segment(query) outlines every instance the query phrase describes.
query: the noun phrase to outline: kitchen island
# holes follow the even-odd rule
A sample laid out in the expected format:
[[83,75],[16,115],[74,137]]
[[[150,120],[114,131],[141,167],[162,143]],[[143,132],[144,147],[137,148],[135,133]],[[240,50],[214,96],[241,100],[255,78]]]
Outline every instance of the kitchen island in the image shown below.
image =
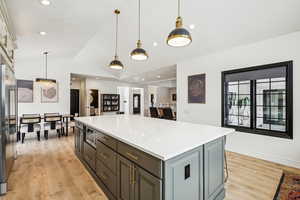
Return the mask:
[[232,129],[182,122],[129,115],[115,115],[113,116],[81,117],[76,118],[75,145],[75,151],[77,156],[85,166],[109,199],[116,200],[220,200],[225,198],[224,179],[224,154],[225,136],[235,131]]

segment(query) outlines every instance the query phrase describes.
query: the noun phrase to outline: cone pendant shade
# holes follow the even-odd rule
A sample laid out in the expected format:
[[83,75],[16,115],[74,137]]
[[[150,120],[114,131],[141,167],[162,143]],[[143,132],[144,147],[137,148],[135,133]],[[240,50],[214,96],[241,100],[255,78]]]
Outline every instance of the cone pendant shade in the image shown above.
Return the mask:
[[111,61],[109,65],[110,68],[113,69],[120,70],[124,69],[124,65],[122,63],[118,58],[117,54],[118,46],[118,16],[120,13],[120,11],[116,9],[114,12],[116,15],[116,40],[115,53],[114,60]]

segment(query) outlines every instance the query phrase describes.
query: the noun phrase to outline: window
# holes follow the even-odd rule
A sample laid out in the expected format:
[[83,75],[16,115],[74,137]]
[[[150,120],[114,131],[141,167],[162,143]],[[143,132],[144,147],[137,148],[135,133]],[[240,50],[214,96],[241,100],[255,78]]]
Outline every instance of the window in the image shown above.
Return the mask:
[[222,72],[222,126],[234,128],[238,131],[292,139],[293,137],[293,62],[290,61],[241,69],[226,71]]

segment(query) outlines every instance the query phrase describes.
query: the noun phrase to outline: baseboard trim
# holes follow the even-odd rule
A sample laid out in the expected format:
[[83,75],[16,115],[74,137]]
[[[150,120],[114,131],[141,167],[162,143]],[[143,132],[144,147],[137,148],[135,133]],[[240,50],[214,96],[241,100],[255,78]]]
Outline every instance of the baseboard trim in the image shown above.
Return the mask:
[[265,160],[276,163],[300,169],[300,161],[287,159],[283,157],[271,155],[254,152],[238,151],[228,148],[226,148],[226,150],[237,153],[253,157]]

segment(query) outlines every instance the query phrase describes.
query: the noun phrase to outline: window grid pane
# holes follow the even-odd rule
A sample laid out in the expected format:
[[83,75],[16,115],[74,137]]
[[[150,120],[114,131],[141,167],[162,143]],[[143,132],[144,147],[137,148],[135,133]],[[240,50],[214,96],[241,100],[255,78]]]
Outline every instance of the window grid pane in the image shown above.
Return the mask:
[[256,128],[261,129],[280,131],[285,131],[286,129],[285,125],[286,111],[286,98],[285,78],[278,78],[274,79],[270,79],[266,82],[267,79],[261,80],[256,80],[256,119],[257,117],[256,124]]
[[225,112],[225,116],[226,122],[224,122],[228,125],[236,126],[249,127],[251,126],[251,92],[250,90],[251,86],[250,81],[237,81],[233,82],[228,82],[226,86],[227,88],[225,92],[226,103]]

